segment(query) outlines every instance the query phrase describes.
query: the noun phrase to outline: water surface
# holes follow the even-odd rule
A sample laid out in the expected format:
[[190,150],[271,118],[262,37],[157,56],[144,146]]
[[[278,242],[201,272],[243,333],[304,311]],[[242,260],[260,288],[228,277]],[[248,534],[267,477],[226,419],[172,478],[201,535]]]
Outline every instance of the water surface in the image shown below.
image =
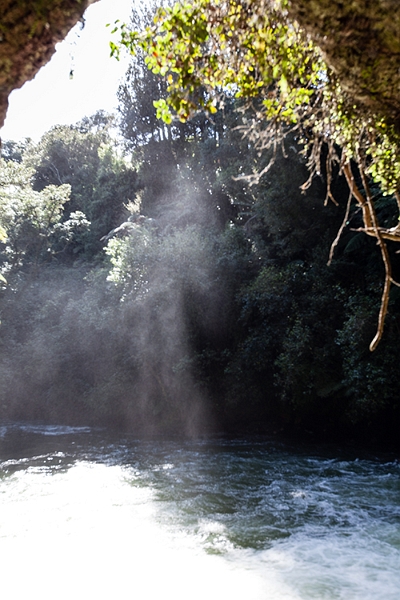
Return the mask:
[[400,596],[400,463],[391,455],[368,455],[327,446],[296,447],[265,438],[232,440],[218,439],[187,442],[141,441],[86,428],[46,427],[17,424],[0,427],[0,554],[2,596],[8,600],[36,597],[45,598],[103,599],[240,600],[376,599],[397,600]]

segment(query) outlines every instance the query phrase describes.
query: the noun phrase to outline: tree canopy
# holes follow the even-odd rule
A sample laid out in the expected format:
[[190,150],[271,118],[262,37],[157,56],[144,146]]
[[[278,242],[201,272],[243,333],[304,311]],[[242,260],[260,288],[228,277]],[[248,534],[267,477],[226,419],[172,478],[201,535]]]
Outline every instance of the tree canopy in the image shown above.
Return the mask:
[[[120,43],[134,52],[138,47],[144,52],[147,65],[153,72],[166,78],[168,96],[155,101],[158,116],[168,123],[176,116],[183,122],[198,109],[207,109],[211,114],[216,112],[223,92],[247,100],[246,106],[253,105],[253,117],[248,112],[241,131],[261,150],[271,147],[275,150],[289,132],[294,133],[303,146],[308,158],[311,176],[321,173],[322,148],[327,147],[326,157],[327,197],[334,200],[331,190],[332,168],[336,162],[363,214],[363,231],[377,240],[385,267],[385,279],[377,332],[371,344],[371,351],[375,348],[382,335],[391,284],[399,285],[394,281],[386,241],[400,242],[399,212],[400,204],[400,137],[394,111],[388,111],[383,97],[382,105],[360,101],[361,95],[355,95],[325,58],[320,46],[312,38],[308,30],[294,20],[292,8],[297,3],[286,0],[234,0],[215,2],[197,0],[159,8],[151,25],[141,31],[133,31],[122,24]],[[395,195],[398,207],[390,227],[382,226],[377,219],[373,195],[370,189],[371,182],[379,185],[384,194]],[[112,51],[117,54],[118,46],[112,42]],[[256,177],[268,171],[267,165]],[[360,87],[365,88],[365,82],[360,81]]]
[[[348,192],[344,181],[332,181],[332,194],[340,201],[321,210],[325,188],[318,178],[302,194],[301,185],[307,177],[306,161],[293,133],[286,141],[286,158],[279,147],[270,166],[271,150],[258,153],[237,127],[251,110],[229,93],[215,115],[200,113],[189,122],[158,123],[149,99],[163,88],[156,83],[160,77],[145,69],[135,56],[121,88],[119,124],[125,143],[117,145],[108,128],[114,121],[99,113],[72,126],[56,126],[37,144],[4,143],[1,171],[0,210],[5,229],[0,248],[1,268],[8,282],[0,287],[0,372],[0,416],[5,419],[30,419],[111,425],[136,432],[191,433],[202,415],[208,414],[207,423],[221,431],[311,430],[317,434],[381,436],[398,438],[398,338],[400,295],[392,291],[384,341],[372,355],[367,348],[374,331],[382,270],[375,241],[358,230],[363,220],[354,201],[347,216],[353,227],[344,232],[329,270],[326,265],[329,246],[343,217]],[[396,201],[374,189],[379,221],[389,219]],[[268,172],[251,186],[232,175],[261,170],[270,165]],[[399,256],[390,248],[393,267],[400,269]]]
[[[398,204],[387,177],[386,184],[373,174],[380,164],[369,142],[382,149],[386,123],[388,144],[397,141],[395,110],[374,111],[375,104],[353,93],[327,54],[301,16],[293,22],[293,7],[309,4],[323,9],[321,30],[325,31],[330,11],[327,2],[263,3],[265,14],[256,10],[262,2],[210,3],[199,1],[162,10],[149,30],[136,13],[130,29],[123,27],[124,41],[136,50],[119,91],[118,118],[100,112],[73,125],[54,126],[38,143],[5,141],[0,162],[0,351],[0,418],[118,426],[138,434],[195,435],[201,431],[251,432],[290,431],[326,436],[397,442],[400,419],[399,378],[400,288],[390,284],[400,276],[400,257],[397,240]],[[375,332],[385,270],[380,256],[384,255],[386,269],[384,340],[372,354],[367,348]],[[176,48],[167,52],[169,35],[183,59],[193,61],[184,86]],[[346,15],[365,0],[355,0],[350,6],[331,0]],[[331,201],[322,209],[327,188]],[[384,105],[395,106],[387,94]],[[207,72],[211,55],[215,68]],[[191,32],[198,21],[203,30]],[[350,133],[360,136],[354,145]],[[331,249],[331,267],[325,265]],[[388,158],[388,170],[396,164]]]

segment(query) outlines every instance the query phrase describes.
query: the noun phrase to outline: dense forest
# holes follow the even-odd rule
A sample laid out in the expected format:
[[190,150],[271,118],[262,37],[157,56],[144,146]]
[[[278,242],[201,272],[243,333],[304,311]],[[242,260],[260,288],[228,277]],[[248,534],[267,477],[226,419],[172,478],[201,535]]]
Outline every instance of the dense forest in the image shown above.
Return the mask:
[[[400,288],[392,286],[383,339],[373,354],[369,350],[380,306],[384,267],[375,238],[364,235],[362,211],[354,198],[348,209],[349,188],[338,167],[330,174],[324,165],[308,187],[307,155],[296,133],[288,134],[277,149],[251,144],[241,129],[259,100],[256,96],[251,105],[227,90],[212,113],[199,111],[190,119],[159,120],[154,102],[168,96],[164,78],[148,70],[140,52],[133,59],[118,94],[118,116],[97,113],[74,125],[53,127],[38,143],[5,141],[2,146],[0,201],[1,241],[0,418],[112,426],[143,435],[196,435],[209,432],[287,432],[323,438],[357,438],[367,442],[396,442],[400,421],[399,374]],[[385,228],[395,227],[396,197],[373,184],[372,191],[379,222]],[[387,242],[394,278],[400,269],[396,242]],[[330,249],[345,219],[344,228],[328,267]],[[327,180],[333,200],[326,204]],[[256,179],[247,176],[265,171]]]

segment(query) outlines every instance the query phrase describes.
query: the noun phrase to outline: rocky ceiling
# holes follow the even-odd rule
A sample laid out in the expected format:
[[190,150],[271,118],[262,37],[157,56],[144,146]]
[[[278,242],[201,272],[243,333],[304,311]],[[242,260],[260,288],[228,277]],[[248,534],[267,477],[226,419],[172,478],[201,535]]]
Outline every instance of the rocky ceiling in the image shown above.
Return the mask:
[[326,61],[335,71],[342,86],[357,103],[385,117],[396,126],[397,131],[400,132],[400,0],[290,0],[289,12],[309,33],[314,41],[324,52]]
[[[290,0],[289,11],[309,33],[325,54],[326,60],[337,73],[342,85],[358,103],[388,118],[400,130],[400,0]],[[4,122],[10,92],[32,78],[43,65],[48,62],[55,50],[55,45],[64,38],[73,25],[81,18],[87,6],[95,0],[0,0],[0,128]]]
[[0,0],[0,127],[3,126],[8,104],[8,96],[13,89],[21,87],[25,82],[33,78],[40,68],[48,62],[55,51],[56,44],[65,38],[70,29],[75,25],[82,16],[87,6],[97,0]]

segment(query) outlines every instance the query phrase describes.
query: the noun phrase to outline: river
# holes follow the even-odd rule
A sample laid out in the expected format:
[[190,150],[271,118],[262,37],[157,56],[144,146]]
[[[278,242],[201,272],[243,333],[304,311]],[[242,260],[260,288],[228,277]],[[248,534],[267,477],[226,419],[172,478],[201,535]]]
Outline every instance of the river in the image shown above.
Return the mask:
[[0,543],[1,595],[5,600],[42,599],[109,600],[292,600],[327,599],[398,600],[400,596],[400,463],[394,456],[369,454],[352,449],[343,450],[330,446],[293,445],[266,438],[197,440],[193,441],[144,441],[95,429],[11,424],[0,427]]

